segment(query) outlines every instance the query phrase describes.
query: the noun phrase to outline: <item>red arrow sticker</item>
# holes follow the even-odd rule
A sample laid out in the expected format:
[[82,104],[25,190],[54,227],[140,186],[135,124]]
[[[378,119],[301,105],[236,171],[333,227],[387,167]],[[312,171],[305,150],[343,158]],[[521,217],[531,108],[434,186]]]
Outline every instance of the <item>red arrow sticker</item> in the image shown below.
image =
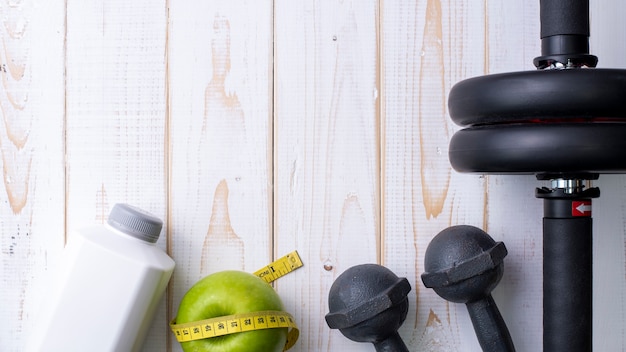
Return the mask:
[[577,217],[590,217],[591,215],[591,202],[590,200],[586,200],[584,201],[573,201],[572,204],[572,216]]

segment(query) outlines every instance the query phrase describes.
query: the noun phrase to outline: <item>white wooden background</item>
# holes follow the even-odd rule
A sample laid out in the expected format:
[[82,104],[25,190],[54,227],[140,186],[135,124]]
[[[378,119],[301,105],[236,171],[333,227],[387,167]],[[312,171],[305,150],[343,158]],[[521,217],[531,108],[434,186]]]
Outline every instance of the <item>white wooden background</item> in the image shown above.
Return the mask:
[[[159,215],[167,224],[158,244],[174,258],[178,265],[144,351],[181,351],[167,327],[186,289],[206,274],[228,268],[252,271],[297,248],[306,266],[276,283],[276,288],[301,328],[301,338],[292,351],[373,351],[372,345],[355,343],[326,326],[327,294],[334,279],[349,266],[369,262],[380,262],[411,281],[410,312],[400,332],[412,351],[475,351],[479,348],[464,306],[445,302],[421,284],[424,251],[433,236],[451,224],[470,224],[483,228],[509,248],[503,281],[493,292],[519,351],[541,351],[541,200],[534,199],[534,188],[541,185],[531,176],[496,176],[462,175],[451,170],[447,157],[448,140],[458,127],[449,122],[446,105],[447,92],[455,82],[476,75],[534,69],[531,60],[540,54],[538,1],[518,0],[232,0],[228,1],[156,0],[1,0],[0,5],[0,168],[0,351],[19,351],[36,317],[37,303],[45,298],[44,279],[74,228],[104,221],[114,202],[129,202]],[[599,351],[626,350],[626,260],[625,256],[626,176],[604,176],[596,183],[604,193],[595,203],[594,347]],[[620,0],[591,0],[591,52],[599,56],[601,67],[626,68],[626,5]]]

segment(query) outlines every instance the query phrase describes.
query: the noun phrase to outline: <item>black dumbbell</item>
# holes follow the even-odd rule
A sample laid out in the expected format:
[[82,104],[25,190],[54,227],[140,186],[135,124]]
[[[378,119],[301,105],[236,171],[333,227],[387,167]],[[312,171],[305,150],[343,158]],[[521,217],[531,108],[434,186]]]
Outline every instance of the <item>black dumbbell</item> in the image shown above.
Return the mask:
[[325,317],[329,328],[339,329],[342,334],[353,341],[373,343],[377,352],[408,352],[407,348],[397,331],[405,320],[409,305],[407,296],[412,288],[406,278],[399,278],[390,270],[380,265],[374,264],[364,264],[350,267],[336,279],[331,287],[328,298],[330,311]]
[[483,351],[496,352],[510,352],[515,351],[511,336],[491,294],[503,276],[503,259],[508,254],[504,243],[494,241],[487,233],[473,226],[461,225],[447,228],[434,237],[427,249],[425,255],[425,271],[422,275],[422,280],[425,286],[431,288],[440,296],[449,301],[466,304],[474,328]]

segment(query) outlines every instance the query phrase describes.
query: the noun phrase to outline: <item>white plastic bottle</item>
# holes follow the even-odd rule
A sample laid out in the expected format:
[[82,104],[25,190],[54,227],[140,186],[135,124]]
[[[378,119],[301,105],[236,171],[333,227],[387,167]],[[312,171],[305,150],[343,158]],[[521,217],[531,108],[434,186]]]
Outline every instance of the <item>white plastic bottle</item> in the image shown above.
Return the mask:
[[116,204],[111,211],[107,225],[87,228],[74,234],[69,240],[58,268],[42,303],[42,311],[35,317],[35,326],[31,334],[27,335],[27,351],[101,352],[127,352],[140,350],[147,332],[151,325],[155,311],[168,283],[174,268],[174,261],[162,250],[153,244],[158,240],[162,226],[161,220],[135,207],[125,204]]

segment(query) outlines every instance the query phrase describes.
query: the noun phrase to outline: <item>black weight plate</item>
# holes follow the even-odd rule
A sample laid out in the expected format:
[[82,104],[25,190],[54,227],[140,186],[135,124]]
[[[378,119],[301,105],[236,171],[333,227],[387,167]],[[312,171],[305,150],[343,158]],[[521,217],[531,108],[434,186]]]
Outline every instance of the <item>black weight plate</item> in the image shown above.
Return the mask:
[[523,122],[537,120],[560,121],[572,119],[579,120],[615,120],[626,121],[626,70],[586,68],[582,69],[542,70],[488,75],[467,79],[456,84],[449,93],[448,104],[451,119],[460,126],[470,126],[474,125]]
[[452,167],[459,172],[502,174],[576,173],[626,173],[626,123],[586,123],[568,124],[558,123],[544,124],[518,124],[479,126],[463,129],[453,135],[449,148],[449,157]]

